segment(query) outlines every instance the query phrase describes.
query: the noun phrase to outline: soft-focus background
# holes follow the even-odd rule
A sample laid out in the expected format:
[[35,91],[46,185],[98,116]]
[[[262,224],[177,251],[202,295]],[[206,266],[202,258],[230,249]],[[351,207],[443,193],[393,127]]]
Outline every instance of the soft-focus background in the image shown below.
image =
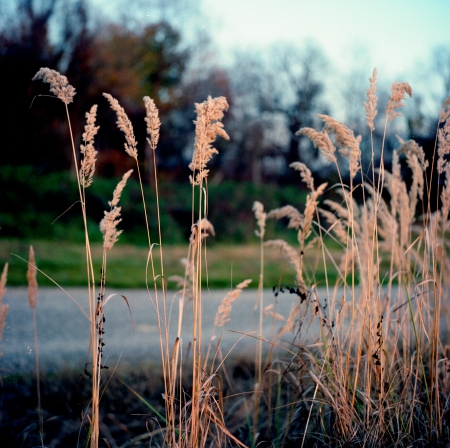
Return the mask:
[[[118,99],[134,124],[150,214],[150,228],[156,231],[153,168],[145,142],[143,95],[151,96],[159,107],[162,124],[157,160],[160,182],[163,239],[166,245],[186,245],[191,225],[191,194],[188,166],[193,151],[195,104],[211,96],[225,96],[231,106],[223,121],[231,140],[216,142],[220,154],[211,162],[209,216],[217,235],[209,244],[222,250],[239,243],[241,250],[235,261],[249,266],[241,254],[257,242],[251,206],[258,199],[269,209],[289,203],[301,209],[306,194],[297,173],[287,166],[298,159],[309,166],[318,181],[337,182],[335,169],[326,163],[307,139],[294,136],[300,126],[320,127],[316,113],[331,114],[362,136],[363,168],[371,162],[363,154],[370,141],[363,104],[374,66],[378,69],[379,114],[374,135],[376,149],[383,132],[383,111],[392,81],[408,81],[414,91],[402,118],[392,123],[386,154],[397,145],[396,133],[405,140],[414,136],[431,158],[439,109],[450,92],[450,3],[443,0],[356,1],[302,0],[230,0],[224,3],[213,0],[0,0],[1,155],[0,162],[0,263],[10,261],[8,284],[25,284],[26,265],[10,253],[26,256],[29,244],[40,245],[35,257],[48,274],[67,285],[83,284],[83,254],[73,255],[84,241],[67,122],[62,102],[48,96],[48,85],[30,81],[40,67],[49,67],[65,74],[78,93],[69,108],[77,149],[80,145],[85,112],[97,103],[99,131],[95,145],[99,153],[95,182],[88,190],[87,206],[93,241],[102,242],[98,225],[119,177],[134,165],[123,149],[123,137],[114,124],[116,119],[101,92],[108,92]],[[119,258],[132,268],[145,262],[146,238],[138,183],[129,182],[122,198],[124,232],[117,247]],[[134,280],[129,270],[111,267],[113,286],[142,286],[143,274],[139,269]],[[221,278],[229,282],[234,272],[245,269],[231,260]],[[180,251],[166,252],[175,274],[183,271],[178,262]],[[269,223],[268,237],[274,237],[285,226]]]

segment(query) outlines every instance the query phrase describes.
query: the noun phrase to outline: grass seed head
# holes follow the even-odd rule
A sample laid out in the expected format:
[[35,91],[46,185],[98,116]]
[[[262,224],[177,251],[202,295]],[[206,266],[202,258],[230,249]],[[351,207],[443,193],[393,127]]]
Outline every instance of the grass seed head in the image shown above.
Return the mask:
[[224,115],[224,111],[228,110],[228,104],[225,97],[212,98],[209,96],[207,100],[202,103],[196,105],[197,120],[194,121],[196,126],[195,131],[195,140],[193,157],[189,167],[197,176],[190,176],[190,180],[193,185],[200,185],[203,179],[207,177],[209,170],[206,169],[207,162],[219,151],[211,146],[218,135],[229,141],[229,136],[225,131],[221,122]]
[[143,98],[144,102],[146,111],[146,116],[145,120],[147,124],[147,129],[148,139],[149,143],[153,150],[156,148],[159,139],[159,135],[161,123],[159,117],[158,110],[153,100],[150,97],[146,96]]
[[371,131],[374,131],[375,127],[374,126],[374,120],[377,114],[377,109],[376,109],[378,97],[375,93],[376,92],[377,72],[376,68],[374,68],[373,74],[372,78],[369,78],[370,82],[370,87],[366,90],[367,96],[367,104],[365,101],[364,105],[366,112],[366,117],[367,123]]
[[236,286],[234,290],[226,294],[220,305],[215,317],[214,324],[218,328],[222,327],[230,320],[229,316],[231,311],[233,302],[238,298],[243,289],[247,287],[251,283],[252,279],[247,279],[242,282]]
[[109,93],[103,93],[103,95],[108,101],[111,107],[116,114],[117,118],[117,122],[116,123],[119,129],[124,133],[126,141],[124,145],[126,153],[137,161],[137,142],[135,138],[134,133],[133,127],[124,109],[120,105],[117,99],[113,98]]
[[117,230],[117,226],[121,221],[120,215],[121,207],[116,206],[119,203],[120,197],[127,180],[130,176],[133,170],[130,170],[126,173],[125,173],[122,179],[116,187],[113,194],[113,200],[109,202],[111,209],[110,211],[104,211],[104,217],[100,223],[100,229],[103,235],[104,242],[103,244],[104,250],[110,251],[118,239],[123,230]]
[[263,238],[265,233],[265,229],[267,214],[264,210],[264,207],[262,203],[256,200],[253,204],[252,210],[253,210],[257,224],[259,228],[259,230],[255,231],[257,237]]
[[328,133],[325,131],[319,132],[312,128],[305,127],[297,131],[295,135],[303,135],[309,138],[315,147],[319,150],[326,160],[332,163],[337,163],[336,159],[335,154],[336,149],[331,140]]
[[405,93],[412,97],[412,90],[409,84],[406,82],[398,83],[400,82],[394,82],[391,86],[391,95],[388,102],[386,114],[388,122],[393,121],[397,117],[402,115],[395,110],[401,107],[405,107],[405,104],[402,102],[405,98]]
[[94,148],[94,138],[98,131],[99,126],[95,126],[96,115],[97,111],[97,105],[93,105],[89,112],[86,113],[86,120],[85,131],[82,136],[85,145],[80,145],[81,151],[83,158],[81,161],[80,178],[83,187],[86,188],[92,183],[93,176],[95,172],[95,167],[97,152]]
[[37,298],[38,284],[36,278],[37,271],[35,259],[34,250],[32,246],[30,246],[29,253],[29,261],[27,273],[28,289],[28,294],[29,304],[32,309],[36,308],[37,302]]
[[75,94],[75,90],[69,83],[67,78],[56,71],[48,68],[41,68],[31,80],[41,80],[46,83],[50,84],[50,91],[57,97],[67,105],[72,102]]
[[349,159],[350,179],[354,178],[359,168],[361,156],[360,143],[362,138],[361,136],[355,137],[353,131],[343,124],[328,115],[318,114],[317,116],[325,123],[324,132],[331,132],[335,137],[336,144],[340,146],[339,152]]
[[289,166],[294,169],[300,172],[300,176],[302,180],[308,187],[311,191],[314,191],[314,180],[311,172],[307,166],[303,163],[299,162],[294,162],[289,165]]

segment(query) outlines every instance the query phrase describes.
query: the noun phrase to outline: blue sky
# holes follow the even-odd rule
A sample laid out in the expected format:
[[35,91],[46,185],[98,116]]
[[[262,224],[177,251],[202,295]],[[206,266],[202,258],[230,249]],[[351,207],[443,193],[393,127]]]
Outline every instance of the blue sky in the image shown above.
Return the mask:
[[356,46],[364,49],[365,57],[370,65],[378,67],[379,72],[391,77],[397,77],[403,73],[414,71],[419,63],[428,60],[431,49],[438,44],[446,44],[450,46],[450,0],[267,0],[202,0],[203,11],[208,19],[205,24],[214,40],[220,48],[229,51],[235,48],[264,48],[276,41],[285,41],[301,45],[308,38],[312,39],[320,45],[331,60],[340,67],[345,67],[349,52]]
[[348,56],[355,47],[362,49],[365,61],[372,69],[375,65],[380,73],[390,77],[396,77],[406,72],[412,72],[428,61],[432,48],[440,44],[450,45],[450,0],[225,0],[130,0],[127,7],[125,0],[91,0],[98,10],[117,20],[117,10],[128,11],[144,24],[158,19],[158,10],[164,10],[166,15],[180,24],[186,23],[185,29],[189,29],[190,24],[195,24],[195,28],[203,28],[225,59],[234,51],[249,49],[263,51],[274,42],[286,42],[301,46],[308,38],[320,45],[331,62],[342,68],[349,64]]
[[436,46],[443,45],[449,49],[448,61],[450,65],[450,0],[212,0],[129,0],[128,4],[123,0],[91,0],[101,13],[120,21],[117,12],[118,8],[127,12],[143,25],[164,17],[181,26],[184,32],[203,30],[210,39],[216,54],[216,62],[222,64],[232,63],[234,53],[249,50],[266,56],[271,45],[282,42],[303,47],[308,40],[316,43],[322,50],[330,63],[329,70],[323,76],[331,103],[338,104],[342,80],[349,79],[357,71],[365,86],[374,68],[378,68],[378,85],[387,88],[395,81],[407,81],[411,84],[415,97],[422,95],[426,112],[436,115],[444,98],[450,93],[443,91],[442,79],[431,72],[431,53]]

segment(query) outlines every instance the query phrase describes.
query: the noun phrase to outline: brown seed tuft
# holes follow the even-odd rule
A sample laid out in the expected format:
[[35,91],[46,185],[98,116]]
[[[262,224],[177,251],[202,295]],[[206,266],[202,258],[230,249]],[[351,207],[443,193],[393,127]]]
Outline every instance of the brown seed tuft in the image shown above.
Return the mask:
[[256,200],[253,204],[252,210],[253,210],[257,224],[259,228],[259,232],[257,229],[255,232],[256,236],[263,238],[265,233],[265,229],[267,214],[264,210],[264,207],[262,203]]
[[238,298],[243,289],[247,287],[251,283],[252,279],[247,279],[242,282],[236,286],[234,290],[226,294],[220,305],[215,317],[214,323],[215,327],[222,327],[230,320],[229,315],[231,311],[233,302]]
[[388,102],[386,114],[388,122],[393,121],[397,117],[402,115],[395,110],[401,107],[405,107],[405,105],[402,101],[405,99],[405,93],[407,93],[411,98],[412,94],[412,90],[409,84],[406,82],[398,83],[400,82],[394,82],[391,87],[391,95]]
[[289,166],[294,169],[300,172],[300,176],[303,181],[308,187],[311,191],[314,191],[314,180],[311,172],[307,166],[303,163],[299,162],[294,162],[289,165]]
[[57,97],[67,105],[72,102],[75,94],[75,90],[69,83],[67,78],[56,71],[48,68],[41,68],[31,80],[41,80],[46,83],[50,83],[50,91]]
[[366,111],[366,115],[367,123],[372,132],[375,128],[373,123],[377,113],[377,109],[376,109],[378,97],[375,93],[376,92],[377,72],[376,68],[374,68],[373,74],[372,78],[369,78],[370,82],[370,87],[366,90],[367,96],[367,104],[365,101],[364,106]]
[[36,308],[37,302],[37,298],[38,284],[36,278],[37,271],[34,253],[34,250],[32,246],[30,246],[29,253],[29,261],[27,273],[28,289],[28,296],[29,304],[32,309]]
[[129,170],[123,177],[114,191],[113,200],[109,202],[111,209],[110,211],[104,211],[104,217],[100,223],[100,229],[103,235],[103,248],[108,251],[110,251],[118,239],[123,230],[117,230],[117,226],[121,221],[120,215],[121,207],[117,207],[122,192],[127,180],[131,174],[133,170]]
[[87,121],[85,127],[85,131],[82,136],[85,145],[80,145],[81,151],[83,158],[81,161],[80,178],[83,187],[86,188],[91,185],[94,173],[95,173],[95,167],[97,152],[94,148],[94,138],[98,131],[99,126],[95,126],[96,115],[97,111],[97,105],[93,105],[89,112],[85,114]]
[[124,109],[120,105],[117,99],[113,98],[109,93],[103,93],[103,96],[107,99],[110,104],[110,107],[113,109],[117,116],[117,121],[116,123],[119,129],[124,133],[126,141],[124,145],[126,153],[132,157],[137,161],[137,142],[135,138],[134,133],[133,127]]
[[217,149],[213,148],[212,145],[218,135],[228,140],[230,138],[223,128],[221,121],[224,115],[224,111],[228,110],[228,104],[225,97],[212,98],[209,96],[207,100],[200,104],[196,103],[197,120],[193,122],[196,124],[195,135],[195,140],[193,157],[189,167],[196,175],[190,176],[190,180],[193,185],[200,185],[203,179],[207,177],[209,170],[206,169],[206,165],[213,155],[218,153]]
[[158,110],[153,100],[150,97],[146,96],[143,98],[144,102],[146,111],[146,116],[145,120],[147,124],[148,141],[153,151],[156,147],[158,142],[161,123],[159,117]]

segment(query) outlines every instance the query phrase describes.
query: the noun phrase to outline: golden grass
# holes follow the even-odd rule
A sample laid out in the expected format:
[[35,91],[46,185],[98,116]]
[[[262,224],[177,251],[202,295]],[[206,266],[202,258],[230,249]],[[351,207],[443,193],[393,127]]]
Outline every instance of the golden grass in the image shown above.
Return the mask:
[[[443,105],[438,131],[439,146],[434,150],[439,172],[428,179],[423,178],[427,162],[423,150],[414,141],[404,142],[393,152],[391,173],[384,168],[385,141],[389,123],[398,117],[406,94],[413,95],[408,83],[394,83],[386,106],[382,147],[376,149],[371,135],[372,163],[370,172],[362,172],[360,137],[329,115],[317,115],[324,122],[321,132],[307,127],[297,133],[308,138],[336,168],[340,181],[340,200],[323,200],[327,184],[316,186],[309,170],[303,163],[292,164],[309,190],[303,213],[290,205],[267,212],[259,201],[253,206],[261,245],[242,247],[216,247],[207,243],[214,231],[208,219],[208,162],[217,151],[212,145],[217,136],[228,138],[221,121],[228,104],[222,96],[197,105],[196,136],[192,164],[192,232],[187,251],[163,246],[159,232],[159,261],[153,260],[154,249],[147,225],[149,247],[141,252],[140,264],[151,304],[150,311],[158,316],[165,415],[157,444],[171,447],[268,445],[287,446],[323,445],[376,446],[444,445],[450,441],[449,419],[450,373],[448,367],[448,288],[450,277],[447,234],[450,203],[450,167],[446,159],[450,140],[450,99]],[[220,346],[202,340],[203,317],[202,290],[220,269],[224,272],[232,287],[246,278],[258,278],[259,332],[251,334],[256,344],[254,386],[235,401],[230,411],[241,418],[228,418],[224,382],[229,380]],[[88,437],[91,448],[97,448],[100,440],[100,401],[106,386],[102,380],[103,315],[107,301],[104,297],[114,259],[130,260],[130,248],[117,246],[109,253],[113,243],[102,248],[101,287],[96,305],[95,265],[100,248],[90,244],[86,220],[86,202],[77,168],[86,237],[86,270],[89,294],[92,366],[92,395]],[[172,269],[169,259],[186,257],[179,303],[180,310],[177,334],[169,334],[167,289],[165,273]],[[271,286],[268,273],[273,268],[279,288],[283,287],[298,299],[288,316],[279,316],[270,304],[266,305],[262,287]],[[288,227],[298,233],[296,247],[283,240],[264,241],[265,218],[289,218]],[[118,126],[126,136],[125,152],[138,161],[133,129],[123,109],[113,97],[105,95],[118,116]],[[50,83],[52,91],[68,106],[75,94],[62,76],[43,68],[36,77]],[[374,70],[365,106],[368,126],[373,133],[377,113],[376,74]],[[146,99],[149,145],[154,154],[159,134],[158,114]],[[436,175],[441,176],[440,209],[434,213],[422,206]],[[232,303],[246,282],[224,299],[215,324],[220,327],[228,318]],[[187,323],[192,330],[188,360],[182,357],[181,327]],[[262,337],[263,325],[271,325],[276,318],[286,322],[270,342]],[[413,175],[410,185],[402,178],[401,156]],[[187,302],[192,303],[192,320],[185,323],[183,310]],[[329,265],[333,265],[338,277],[332,280]],[[374,166],[376,152],[382,156],[378,167]],[[115,233],[119,209],[112,219]],[[263,356],[262,343],[268,347],[268,356]],[[108,249],[108,276],[106,272],[106,249]],[[339,244],[328,244],[332,235]],[[116,194],[110,205],[117,208]],[[422,205],[421,213],[416,216],[417,205]]]

